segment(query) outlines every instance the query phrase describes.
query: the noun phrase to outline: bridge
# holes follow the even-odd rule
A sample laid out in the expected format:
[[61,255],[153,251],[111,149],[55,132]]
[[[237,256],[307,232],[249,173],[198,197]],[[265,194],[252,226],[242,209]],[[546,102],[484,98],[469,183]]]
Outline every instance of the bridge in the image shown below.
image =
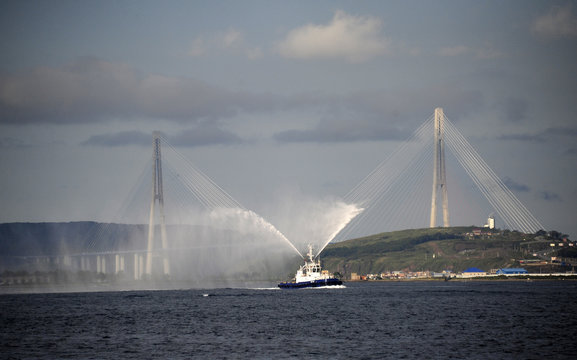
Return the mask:
[[[253,267],[253,272],[267,271],[297,255],[303,257],[307,244],[312,241],[317,256],[331,242],[400,229],[447,226],[451,223],[450,200],[452,183],[447,175],[448,167],[444,150],[449,152],[489,205],[481,210],[500,221],[501,227],[532,234],[544,227],[507,187],[445,115],[442,108],[438,108],[406,140],[336,204],[328,210],[322,231],[316,231],[318,239],[289,239],[272,224],[256,213],[241,204],[175,149],[160,132],[153,133],[151,165],[147,167],[119,212],[120,223],[145,225],[102,224],[96,227],[86,236],[82,250],[53,256],[21,257],[29,263],[50,265],[58,268],[107,274],[122,274],[134,280],[180,276],[223,276]],[[172,159],[166,162],[165,149]]]

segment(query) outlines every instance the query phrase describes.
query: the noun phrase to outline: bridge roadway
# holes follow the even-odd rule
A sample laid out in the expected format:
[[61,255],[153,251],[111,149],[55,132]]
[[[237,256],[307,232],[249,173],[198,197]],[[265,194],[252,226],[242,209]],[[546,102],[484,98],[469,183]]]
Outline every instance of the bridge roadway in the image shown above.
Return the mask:
[[[3,263],[25,265],[29,271],[50,271],[57,270],[84,271],[95,272],[99,274],[115,274],[124,273],[136,280],[142,279],[145,275],[146,263],[147,254],[150,252],[146,249],[132,249],[130,250],[98,251],[69,254],[47,255],[3,256]],[[191,251],[204,249],[244,247],[248,244],[212,244],[210,245],[201,245],[185,247],[179,247],[164,249],[155,249],[151,251],[154,258],[161,258],[163,253],[181,253],[185,251]],[[271,245],[263,243],[251,243],[250,246]]]

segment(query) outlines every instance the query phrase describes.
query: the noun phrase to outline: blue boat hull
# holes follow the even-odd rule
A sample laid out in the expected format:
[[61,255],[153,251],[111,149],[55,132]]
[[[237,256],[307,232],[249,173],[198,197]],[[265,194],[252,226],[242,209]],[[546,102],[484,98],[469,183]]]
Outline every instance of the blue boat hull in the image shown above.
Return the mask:
[[338,279],[334,278],[330,278],[328,279],[323,279],[305,282],[282,282],[278,284],[278,288],[291,289],[305,288],[314,287],[322,287],[329,286],[342,285],[342,281]]

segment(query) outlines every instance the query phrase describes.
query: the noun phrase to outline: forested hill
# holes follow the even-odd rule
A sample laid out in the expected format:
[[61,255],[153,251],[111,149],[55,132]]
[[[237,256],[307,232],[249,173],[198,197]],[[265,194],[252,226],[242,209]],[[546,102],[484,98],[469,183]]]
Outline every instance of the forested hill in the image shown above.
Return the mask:
[[536,259],[558,255],[567,256],[577,256],[575,247],[569,247],[567,242],[564,250],[556,251],[562,247],[550,248],[550,242],[562,242],[563,235],[555,231],[548,233],[541,231],[536,234],[525,234],[515,231],[468,227],[453,227],[451,228],[433,228],[398,231],[378,234],[361,238],[331,244],[320,254],[325,268],[345,274],[355,272],[361,274],[377,274],[388,271],[404,270],[417,271],[424,270],[439,271],[446,270],[461,271],[471,267],[478,267],[485,270],[515,266],[519,266],[519,259]]

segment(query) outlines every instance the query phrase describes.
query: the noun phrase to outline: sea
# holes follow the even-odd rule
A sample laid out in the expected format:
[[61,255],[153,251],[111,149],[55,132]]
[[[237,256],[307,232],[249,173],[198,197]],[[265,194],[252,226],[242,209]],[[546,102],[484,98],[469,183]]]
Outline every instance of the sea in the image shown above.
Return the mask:
[[330,288],[283,290],[274,287],[164,290],[160,291],[120,291],[14,294],[0,294],[0,359],[9,359],[573,359],[577,358],[577,281],[469,281],[461,282],[411,281],[407,282],[356,282]]

